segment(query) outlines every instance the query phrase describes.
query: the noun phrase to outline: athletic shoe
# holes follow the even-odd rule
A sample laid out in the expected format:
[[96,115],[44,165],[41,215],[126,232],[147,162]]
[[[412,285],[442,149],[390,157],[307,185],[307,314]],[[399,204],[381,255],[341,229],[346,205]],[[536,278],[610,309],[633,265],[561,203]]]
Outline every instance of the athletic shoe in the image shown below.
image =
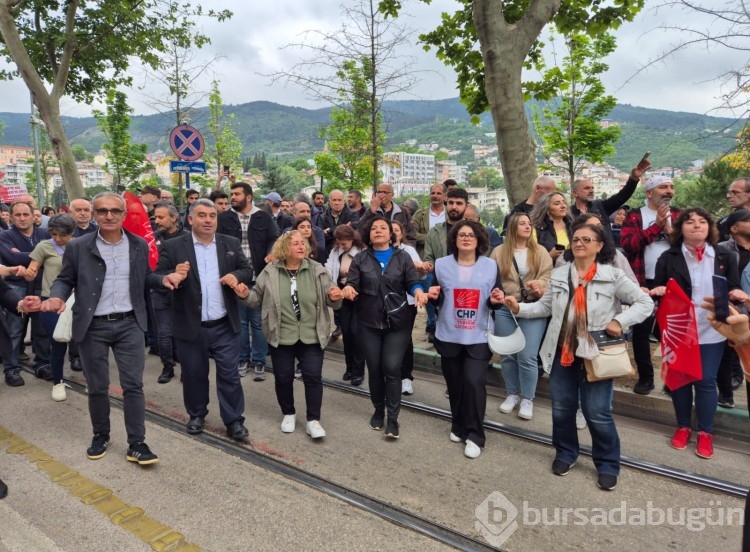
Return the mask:
[[684,427],[676,430],[671,440],[671,446],[678,450],[682,450],[686,448],[690,439],[692,433],[690,428]]
[[720,393],[718,400],[718,406],[723,408],[732,409],[736,406],[733,400],[733,396],[721,395]]
[[531,420],[533,416],[533,402],[528,399],[521,399],[518,415],[519,418],[527,420]]
[[290,415],[284,415],[283,419],[281,423],[281,431],[285,433],[292,433],[295,431],[296,423],[296,414]]
[[499,411],[506,414],[511,413],[515,407],[519,404],[520,400],[519,395],[512,394],[508,395],[504,402],[499,406]]
[[244,361],[243,362],[239,362],[238,367],[238,371],[241,378],[246,376],[248,372],[248,362]]
[[135,462],[141,465],[150,465],[158,462],[158,458],[149,448],[145,442],[139,442],[130,445],[127,451],[127,460],[131,462]]
[[598,486],[603,490],[610,491],[614,489],[617,483],[617,476],[609,474],[599,474],[598,479]]
[[463,441],[464,440],[459,437],[452,432],[449,435],[450,442],[459,443]]
[[554,475],[561,476],[566,476],[569,472],[575,465],[575,462],[571,463],[567,463],[561,460],[557,459],[553,461],[552,467],[552,471]]
[[371,429],[379,431],[383,430],[384,424],[385,416],[384,412],[380,410],[376,410],[372,416],[369,423]]
[[264,381],[266,377],[265,372],[265,364],[254,364],[253,367],[253,381]]
[[481,448],[473,442],[471,440],[467,440],[464,452],[465,456],[468,458],[474,459],[480,456],[481,452]]
[[414,393],[412,381],[410,379],[406,378],[402,380],[402,394],[405,395],[411,395]]
[[87,457],[92,460],[96,460],[102,458],[106,454],[109,443],[109,435],[105,434],[95,434],[92,440],[91,446],[87,450]]
[[389,419],[386,427],[385,436],[392,439],[398,439],[400,435],[398,422],[395,420]]
[[712,435],[706,432],[698,432],[697,437],[696,455],[702,458],[707,459],[712,458],[714,452],[713,450]]
[[66,388],[64,383],[60,383],[53,385],[51,396],[53,400],[57,402],[65,401],[67,397],[66,394]]
[[324,429],[321,425],[318,420],[307,421],[306,427],[306,431],[309,436],[313,439],[317,439],[325,437],[326,433]]
[[653,379],[639,379],[633,388],[633,392],[637,394],[644,395],[648,395],[654,388],[654,384]]

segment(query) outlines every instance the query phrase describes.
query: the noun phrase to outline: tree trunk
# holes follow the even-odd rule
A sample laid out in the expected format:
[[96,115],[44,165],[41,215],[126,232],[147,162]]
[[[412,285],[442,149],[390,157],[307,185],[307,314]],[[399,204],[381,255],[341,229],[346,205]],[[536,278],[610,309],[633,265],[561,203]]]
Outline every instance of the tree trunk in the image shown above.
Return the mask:
[[[23,79],[34,98],[34,102],[46,127],[53,150],[58,161],[64,185],[65,185],[69,200],[83,197],[84,193],[80,178],[78,174],[75,159],[60,118],[59,99],[62,94],[71,60],[68,56],[62,60],[58,73],[63,75],[60,82],[55,83],[52,94],[48,93],[42,80],[36,71],[32,62],[19,35],[8,0],[1,0],[0,5],[0,33],[9,55],[15,63]],[[69,8],[72,17],[77,3],[73,2]]]
[[514,205],[523,201],[528,197],[533,183],[537,176],[535,149],[526,115],[522,83],[522,67],[528,53],[545,24],[551,20],[560,5],[560,0],[534,0],[521,20],[511,25],[505,21],[502,11],[503,2],[499,0],[473,0],[473,19],[483,56],[485,77],[485,90],[493,120],[504,179],[510,205]]
[[62,123],[59,112],[59,104],[48,96],[41,98],[35,97],[35,104],[44,123],[59,166],[62,179],[66,189],[69,200],[80,198],[85,196],[83,188],[77,168],[76,161]]

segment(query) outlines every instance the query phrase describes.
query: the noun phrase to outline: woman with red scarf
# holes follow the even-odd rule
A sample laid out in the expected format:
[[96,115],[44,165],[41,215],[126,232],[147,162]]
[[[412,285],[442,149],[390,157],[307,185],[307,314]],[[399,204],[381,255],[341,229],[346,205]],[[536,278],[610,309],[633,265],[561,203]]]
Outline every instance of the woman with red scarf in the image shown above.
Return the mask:
[[[620,467],[620,443],[611,410],[613,391],[613,380],[587,381],[584,360],[598,356],[598,350],[589,332],[605,330],[610,336],[619,336],[631,326],[646,319],[653,311],[653,301],[623,271],[611,265],[615,250],[611,240],[606,239],[601,226],[584,225],[576,230],[572,237],[573,263],[553,269],[548,288],[540,300],[534,303],[518,303],[514,296],[506,296],[505,305],[522,318],[552,317],[540,350],[540,356],[545,371],[549,373],[553,415],[553,444],[557,452],[552,465],[553,474],[560,476],[567,475],[579,456],[579,445],[576,417],[579,399],[592,439],[592,457],[598,473],[598,486],[605,490],[612,490],[616,485]],[[620,302],[631,304],[630,308],[622,312],[620,307]]]
[[727,340],[710,326],[706,311],[700,308],[703,296],[713,295],[712,275],[726,276],[731,300],[742,301],[747,297],[739,288],[738,262],[735,253],[717,244],[718,231],[711,215],[703,208],[690,208],[681,212],[674,224],[670,239],[672,246],[659,257],[656,266],[652,296],[664,296],[668,279],[673,278],[691,300],[695,308],[703,379],[670,391],[678,426],[671,440],[671,447],[680,450],[687,448],[692,433],[691,422],[694,389],[695,391],[695,407],[698,426],[696,453],[699,457],[708,459],[713,456],[712,430],[714,417],[718,403],[716,377]]

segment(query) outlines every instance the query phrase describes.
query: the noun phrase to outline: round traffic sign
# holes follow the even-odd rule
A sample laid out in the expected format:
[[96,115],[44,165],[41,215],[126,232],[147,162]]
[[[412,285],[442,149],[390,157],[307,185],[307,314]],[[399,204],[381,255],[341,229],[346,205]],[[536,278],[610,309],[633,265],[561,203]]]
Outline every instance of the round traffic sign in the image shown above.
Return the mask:
[[183,124],[173,129],[170,135],[170,145],[173,152],[181,159],[187,161],[194,161],[200,158],[204,151],[204,141],[198,130],[191,126]]

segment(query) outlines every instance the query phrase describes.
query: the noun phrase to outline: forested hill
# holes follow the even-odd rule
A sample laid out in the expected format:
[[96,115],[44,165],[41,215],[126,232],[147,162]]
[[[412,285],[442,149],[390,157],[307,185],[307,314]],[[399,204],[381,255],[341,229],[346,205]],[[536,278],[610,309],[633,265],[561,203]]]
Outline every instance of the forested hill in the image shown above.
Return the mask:
[[[698,114],[651,109],[619,104],[609,118],[618,123],[622,131],[622,137],[616,145],[617,151],[610,162],[627,171],[648,150],[652,151],[651,161],[656,165],[686,168],[694,161],[713,158],[731,149],[742,123],[733,120]],[[234,114],[235,129],[244,145],[244,156],[250,156],[256,153],[308,156],[323,147],[318,130],[330,122],[328,109],[309,109],[281,105],[270,102],[253,102],[224,108],[224,115]],[[442,100],[389,101],[384,104],[384,121],[389,147],[407,140],[416,140],[417,144],[436,143],[445,148],[469,152],[472,144],[480,143],[487,144],[494,143],[494,131],[489,113],[483,114],[480,125],[472,125],[463,105],[455,98]],[[157,114],[132,117],[132,133],[134,141],[147,143],[150,150],[169,150],[168,135],[174,124],[174,115]],[[73,144],[82,144],[88,151],[97,152],[104,140],[94,118],[64,117],[64,123]],[[0,121],[4,126],[0,144],[30,145],[29,114],[0,113]],[[195,112],[192,125],[207,132],[207,107]]]

